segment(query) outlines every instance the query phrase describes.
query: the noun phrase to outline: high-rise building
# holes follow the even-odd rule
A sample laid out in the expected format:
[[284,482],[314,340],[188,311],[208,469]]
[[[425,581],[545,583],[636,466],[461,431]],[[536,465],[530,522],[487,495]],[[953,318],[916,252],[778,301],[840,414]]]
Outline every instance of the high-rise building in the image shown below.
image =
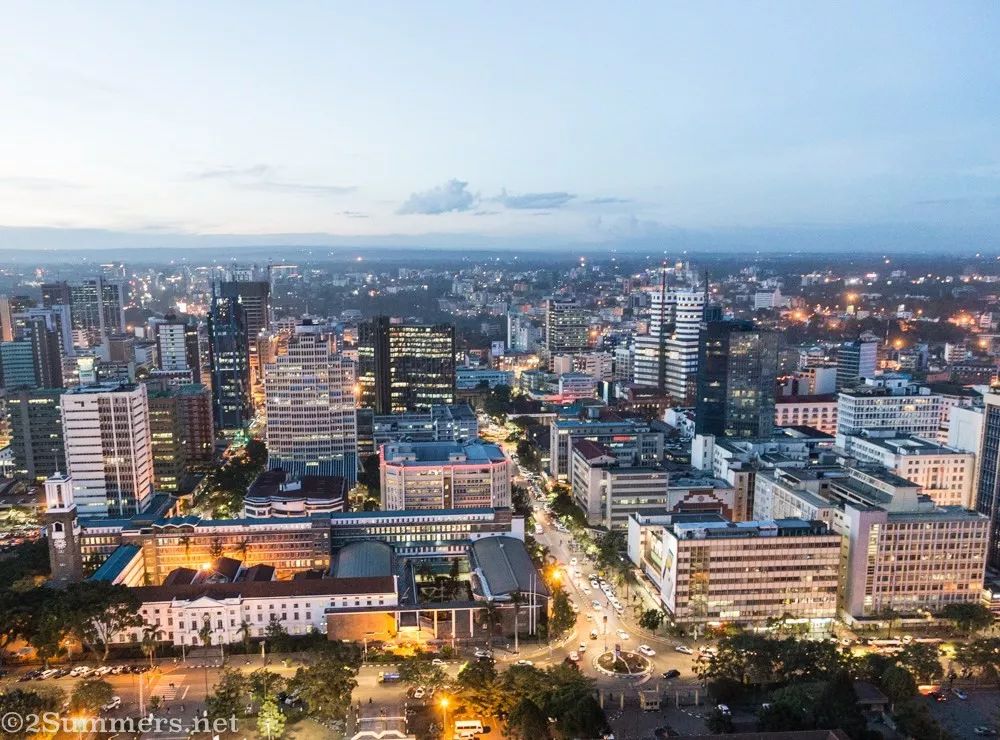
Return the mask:
[[156,325],[156,335],[158,358],[158,368],[163,371],[173,373],[189,373],[191,382],[198,383],[201,375],[200,358],[200,338],[197,324],[179,319],[175,314],[168,314],[163,321]]
[[67,470],[73,481],[73,496],[81,515],[121,517],[133,515],[143,510],[153,491],[153,468],[149,408],[146,387],[142,385],[122,384],[106,384],[74,388],[64,393],[61,399],[62,422],[66,453]]
[[774,426],[778,344],[777,334],[759,329],[750,321],[709,321],[702,335],[699,352],[695,424],[697,434],[753,438],[770,436]]
[[7,388],[35,388],[42,387],[37,378],[32,343],[30,339],[19,339],[14,341],[0,342],[0,384]]
[[990,537],[987,555],[988,566],[992,568],[1000,568],[1000,393],[995,390],[984,395],[984,415],[976,471],[975,494],[975,509],[989,518],[991,523]]
[[850,388],[862,382],[866,378],[871,378],[875,376],[878,342],[866,342],[860,341],[844,342],[838,346],[836,356],[837,361],[836,384],[836,389]]
[[453,325],[397,323],[384,316],[380,316],[359,326],[359,369],[360,401],[362,406],[373,408],[376,414],[398,413],[411,410],[425,410],[436,404],[450,404],[454,402],[455,386],[455,331]]
[[911,434],[927,439],[937,439],[941,429],[947,429],[950,408],[955,405],[954,400],[932,391],[930,387],[913,383],[907,375],[886,374],[875,378],[867,378],[864,383],[842,390],[838,395],[837,434],[855,434],[863,432],[885,434],[890,432]]
[[253,270],[241,270],[234,273],[235,280],[219,283],[218,294],[225,298],[237,299],[245,312],[246,338],[249,361],[249,379],[252,390],[250,399],[252,405],[256,399],[263,399],[263,375],[258,350],[258,343],[263,332],[269,327],[271,319],[270,292],[270,282],[252,280]]
[[570,354],[586,351],[589,347],[589,315],[576,300],[561,298],[546,298],[545,347],[550,357],[559,354]]
[[635,337],[635,351],[633,363],[634,382],[638,385],[654,387],[683,403],[691,402],[695,396],[698,365],[699,334],[704,312],[704,294],[696,291],[669,291],[663,285],[651,295],[651,314],[648,334]]
[[268,469],[280,469],[297,476],[341,476],[351,485],[357,480],[357,433],[354,362],[335,351],[333,337],[311,329],[318,329],[307,324],[299,327],[287,343],[286,352],[264,367],[265,404],[267,420]]
[[56,473],[66,469],[60,403],[64,389],[22,389],[7,390],[7,407],[15,474],[19,478],[39,482]]
[[50,308],[60,305],[69,305],[70,309],[72,328],[87,335],[92,345],[99,344],[102,338],[110,334],[125,332],[124,308],[125,304],[123,286],[118,282],[108,281],[102,277],[69,284],[64,282],[43,284],[42,289],[43,307]]
[[214,425],[217,430],[231,432],[243,429],[252,418],[250,394],[249,355],[246,313],[239,298],[215,295],[208,318],[209,342],[209,359],[211,371]]

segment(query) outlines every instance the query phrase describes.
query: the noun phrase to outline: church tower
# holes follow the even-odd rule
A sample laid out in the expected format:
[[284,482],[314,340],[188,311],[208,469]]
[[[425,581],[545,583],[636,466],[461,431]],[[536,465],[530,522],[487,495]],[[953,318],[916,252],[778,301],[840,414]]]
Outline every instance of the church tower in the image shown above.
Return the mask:
[[56,472],[45,481],[46,511],[44,518],[49,550],[52,585],[63,586],[83,580],[83,568],[80,541],[81,530],[77,516],[77,511],[72,492],[72,477]]

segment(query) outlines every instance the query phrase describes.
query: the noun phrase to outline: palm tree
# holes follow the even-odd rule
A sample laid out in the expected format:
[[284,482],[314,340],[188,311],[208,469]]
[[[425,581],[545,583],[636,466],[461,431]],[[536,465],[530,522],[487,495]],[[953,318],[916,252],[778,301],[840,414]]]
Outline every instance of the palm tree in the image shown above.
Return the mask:
[[234,546],[234,554],[239,555],[241,560],[246,560],[248,550],[250,543],[249,538],[243,538]]
[[519,631],[518,627],[519,623],[519,616],[521,605],[524,601],[523,596],[520,591],[513,591],[510,595],[510,599],[514,609],[514,625],[515,647],[515,652],[517,652],[517,645],[519,638]]
[[163,634],[159,627],[155,626],[148,626],[144,628],[141,644],[142,651],[150,660],[150,667],[152,668],[154,664],[156,651],[159,642]]
[[204,617],[202,625],[198,632],[199,637],[202,643],[206,647],[211,646],[212,638],[212,630],[210,618],[207,614]]
[[482,622],[489,632],[489,644],[492,648],[494,640],[494,628],[497,623],[499,614],[496,604],[492,600],[487,601],[481,612],[482,616]]
[[242,637],[245,653],[249,655],[251,640],[251,630],[252,626],[250,622],[244,619],[241,623],[238,632]]

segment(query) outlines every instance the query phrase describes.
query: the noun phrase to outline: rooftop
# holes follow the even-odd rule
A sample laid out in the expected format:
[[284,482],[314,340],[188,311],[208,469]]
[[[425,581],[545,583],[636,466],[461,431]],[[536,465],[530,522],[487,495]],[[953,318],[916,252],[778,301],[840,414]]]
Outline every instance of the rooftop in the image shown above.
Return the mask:
[[501,448],[495,444],[478,440],[465,443],[455,442],[400,442],[383,445],[383,461],[397,465],[429,465],[452,462],[499,463],[508,460]]
[[347,482],[343,477],[308,475],[289,479],[288,473],[282,469],[274,469],[261,472],[247,490],[247,499],[319,499],[335,501],[346,499],[348,487]]

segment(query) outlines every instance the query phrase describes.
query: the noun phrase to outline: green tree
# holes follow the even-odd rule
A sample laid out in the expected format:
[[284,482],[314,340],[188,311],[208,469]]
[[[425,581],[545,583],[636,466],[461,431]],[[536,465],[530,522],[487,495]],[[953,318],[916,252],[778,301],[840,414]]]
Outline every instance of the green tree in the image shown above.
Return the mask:
[[853,738],[861,737],[865,731],[866,720],[858,704],[858,698],[853,685],[853,680],[847,671],[843,670],[834,675],[824,686],[817,700],[814,715],[817,729],[841,729]]
[[644,629],[653,632],[659,629],[665,620],[665,615],[662,610],[654,609],[646,609],[639,618],[639,626]]
[[706,726],[711,733],[718,734],[731,734],[735,731],[730,714],[724,713],[716,707],[706,719]]
[[[0,694],[0,718],[9,714],[21,717],[27,717],[31,715],[41,716],[47,712],[59,712],[66,694],[61,689],[51,688],[46,688],[28,691],[19,689],[9,689]],[[13,726],[3,728],[2,737],[6,740],[22,740],[33,739],[48,736],[34,731],[29,732],[29,727],[27,722],[21,730],[14,730]]]
[[572,608],[566,591],[560,586],[554,588],[552,594],[552,614],[550,618],[550,634],[555,637],[560,635],[573,627],[576,622],[576,615]]
[[198,631],[198,633],[201,644],[207,647],[211,646],[213,630],[211,625],[210,616],[205,615],[201,626]]
[[398,670],[401,681],[413,686],[421,686],[439,688],[447,683],[448,676],[440,666],[433,664],[429,661],[416,658],[410,658],[401,663]]
[[233,716],[240,717],[245,716],[245,708],[248,689],[248,681],[245,675],[238,671],[227,668],[222,671],[210,694],[206,699],[205,708],[210,718],[228,718]]
[[915,696],[917,692],[917,685],[912,673],[904,667],[899,665],[892,665],[885,669],[878,683],[880,687],[893,704],[899,703]]
[[894,717],[898,729],[907,736],[913,738],[925,738],[937,740],[950,740],[953,736],[945,731],[934,719],[924,703],[915,701],[908,701],[896,709]]
[[946,605],[937,616],[953,623],[957,631],[968,636],[980,631],[991,625],[993,621],[993,616],[991,612],[985,605],[978,603],[952,603]]
[[241,636],[241,640],[243,644],[244,653],[249,654],[252,642],[252,625],[248,620],[244,619],[240,622],[240,627],[237,633]]
[[351,695],[357,684],[357,667],[330,655],[323,655],[314,663],[306,667],[299,668],[289,684],[289,689],[293,691],[298,690],[300,699],[306,704],[308,716],[323,722],[344,719],[350,705]]
[[149,658],[151,669],[154,664],[157,648],[163,636],[162,630],[154,625],[144,627],[142,638],[140,645],[142,652]]
[[551,736],[548,720],[537,704],[527,698],[523,698],[511,711],[507,719],[507,731],[505,736],[517,740],[543,740]]
[[605,714],[597,700],[590,692],[577,698],[564,712],[557,716],[557,729],[560,735],[565,738],[590,737],[600,737],[608,731],[609,727]]
[[272,696],[284,691],[287,684],[287,680],[283,676],[265,669],[258,669],[249,674],[246,678],[248,690],[254,700],[258,702],[263,702]]
[[491,659],[483,659],[467,663],[459,672],[456,679],[454,690],[476,714],[487,717],[493,717],[498,716],[497,687],[498,674],[494,663]]
[[943,674],[943,669],[941,664],[937,646],[930,644],[914,642],[904,647],[897,657],[899,663],[907,668],[920,683],[927,683],[939,679]]
[[102,679],[95,678],[82,680],[74,689],[70,697],[70,708],[75,711],[81,711],[95,713],[104,705],[111,701],[114,694],[114,689],[110,683]]
[[259,735],[268,739],[279,738],[284,734],[285,726],[285,717],[274,700],[268,699],[261,705],[257,720],[257,730]]
[[981,638],[967,643],[956,645],[956,662],[960,665],[975,673],[982,679],[993,683],[1000,691],[1000,638]]
[[62,600],[62,594],[50,588],[39,587],[23,594],[26,618],[23,627],[23,636],[35,650],[46,667],[51,659],[59,655],[63,650],[62,643],[69,631],[69,616],[66,611],[66,605]]
[[115,637],[143,624],[139,611],[141,604],[139,598],[132,589],[104,581],[85,581],[70,586],[65,593],[70,628],[75,636],[87,647],[102,664],[106,661]]
[[282,652],[287,651],[291,646],[291,639],[286,629],[277,617],[272,614],[265,628],[265,639],[272,651]]

